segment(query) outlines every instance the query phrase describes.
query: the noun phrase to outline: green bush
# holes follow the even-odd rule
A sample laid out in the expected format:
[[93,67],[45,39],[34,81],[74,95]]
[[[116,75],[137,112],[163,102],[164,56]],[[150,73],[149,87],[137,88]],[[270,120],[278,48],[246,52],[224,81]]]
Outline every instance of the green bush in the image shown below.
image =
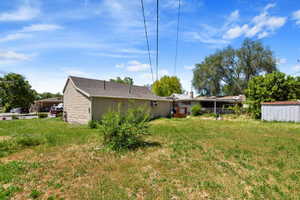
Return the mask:
[[18,145],[14,142],[16,141],[10,140],[2,140],[4,141],[0,141],[0,157],[3,157],[15,152],[18,149]]
[[39,119],[43,118],[47,118],[48,116],[48,114],[46,113],[38,113],[38,118],[41,118]]
[[47,138],[40,136],[28,134],[20,134],[22,135],[18,135],[6,140],[0,141],[0,157],[3,157],[22,149],[26,148],[40,145],[45,143],[48,142]]
[[17,136],[15,140],[17,144],[23,147],[37,146],[46,142],[45,140],[46,139],[40,136],[38,136],[23,134],[25,135]]
[[94,120],[90,120],[88,123],[88,127],[91,129],[96,129],[98,125],[98,122]]
[[230,107],[228,108],[234,112],[234,114],[235,114],[239,116],[240,115],[243,113],[243,109],[241,105],[236,104],[236,105]]
[[18,116],[14,115],[12,115],[12,119],[15,120],[19,119]]
[[112,150],[118,151],[128,149],[137,148],[141,143],[141,136],[147,134],[148,134],[148,128],[149,114],[142,108],[133,108],[135,109],[130,109],[125,113],[123,115],[119,112],[112,111],[105,114],[102,119],[100,124],[100,128],[104,135],[104,145],[105,145]]
[[192,115],[195,116],[199,116],[201,114],[201,110],[202,108],[200,104],[195,104],[197,105],[192,106],[191,111]]

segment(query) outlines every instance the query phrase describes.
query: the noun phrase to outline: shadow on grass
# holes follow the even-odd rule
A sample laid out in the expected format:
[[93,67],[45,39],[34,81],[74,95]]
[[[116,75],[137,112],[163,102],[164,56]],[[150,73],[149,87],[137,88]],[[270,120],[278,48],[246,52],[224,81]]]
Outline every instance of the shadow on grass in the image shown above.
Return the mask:
[[134,144],[129,147],[129,150],[135,150],[148,148],[157,147],[161,147],[162,145],[158,142],[141,141],[138,141],[138,142]]
[[143,149],[157,147],[161,147],[162,145],[158,142],[153,142],[147,141],[139,140],[129,145],[121,146],[115,146],[108,144],[107,145],[103,144],[104,150],[106,150],[116,152],[126,152],[135,151]]

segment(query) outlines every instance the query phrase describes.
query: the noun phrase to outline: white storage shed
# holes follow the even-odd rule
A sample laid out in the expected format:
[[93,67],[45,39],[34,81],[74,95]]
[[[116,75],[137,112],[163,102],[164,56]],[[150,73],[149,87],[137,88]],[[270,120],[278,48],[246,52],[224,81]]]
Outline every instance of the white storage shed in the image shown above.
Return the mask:
[[300,122],[300,102],[299,100],[297,101],[286,101],[268,102],[262,103],[262,120],[271,121],[275,121],[294,122]]

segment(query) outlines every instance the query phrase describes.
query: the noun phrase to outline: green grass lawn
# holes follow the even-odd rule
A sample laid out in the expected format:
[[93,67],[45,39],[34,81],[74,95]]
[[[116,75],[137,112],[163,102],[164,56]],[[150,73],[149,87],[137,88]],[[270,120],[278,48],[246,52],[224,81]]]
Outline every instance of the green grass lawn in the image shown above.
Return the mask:
[[115,153],[106,151],[101,144],[101,133],[95,129],[91,130],[84,126],[69,125],[56,119],[45,119],[4,121],[0,121],[0,199],[102,199],[106,200],[127,199],[300,199],[300,124],[286,123],[267,123],[250,120],[227,120],[219,121],[196,118],[188,119],[161,119],[152,121],[150,127],[152,135],[145,137],[147,141],[159,144],[141,148],[132,152]]

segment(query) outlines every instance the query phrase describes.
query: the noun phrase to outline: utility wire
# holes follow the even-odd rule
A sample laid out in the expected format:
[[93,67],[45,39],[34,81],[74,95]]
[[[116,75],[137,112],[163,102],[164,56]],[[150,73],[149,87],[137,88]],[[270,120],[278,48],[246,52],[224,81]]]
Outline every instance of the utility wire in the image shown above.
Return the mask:
[[142,9],[143,19],[144,24],[145,34],[147,44],[148,54],[149,62],[152,78],[152,82],[154,82],[154,76],[153,74],[152,63],[150,49],[149,39],[148,34],[146,22],[145,11],[144,6],[144,2],[145,1],[141,0],[141,5]]
[[176,46],[175,54],[174,69],[174,74],[176,77],[177,67],[178,51],[179,39],[179,28],[180,24],[181,8],[181,0],[178,0],[178,9],[177,24],[177,31]]
[[159,51],[158,53],[159,49],[159,0],[157,0],[156,5],[157,3],[156,7],[157,11],[156,9],[157,14],[156,12],[157,16],[156,23],[156,37],[157,35],[156,42],[156,80],[158,80],[158,69],[159,69],[158,65]]

